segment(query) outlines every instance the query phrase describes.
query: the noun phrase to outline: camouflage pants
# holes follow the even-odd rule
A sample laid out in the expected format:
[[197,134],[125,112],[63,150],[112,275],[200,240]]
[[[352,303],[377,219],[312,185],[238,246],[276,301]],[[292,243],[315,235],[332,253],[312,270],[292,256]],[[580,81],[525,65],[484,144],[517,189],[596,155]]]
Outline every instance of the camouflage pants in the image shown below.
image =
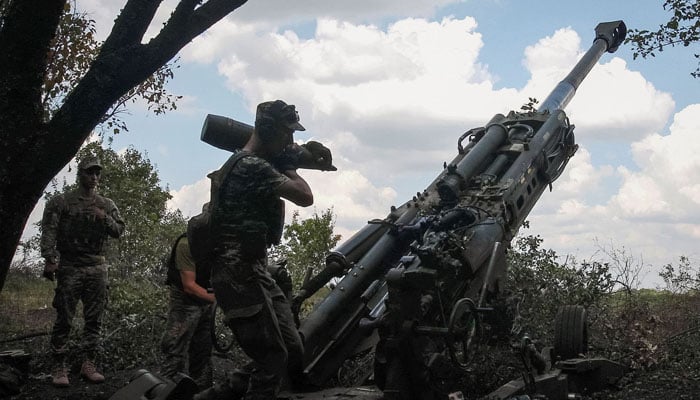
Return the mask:
[[300,370],[303,353],[303,346],[292,316],[289,305],[284,297],[279,297],[266,304],[261,312],[252,317],[231,319],[228,325],[234,333],[242,349],[254,362],[255,367],[250,376],[249,388],[245,400],[275,400],[283,378],[289,370]]
[[283,378],[290,371],[300,370],[303,356],[303,344],[295,325],[289,304],[280,289],[267,271],[267,264],[265,258],[252,260],[241,256],[235,247],[222,252],[214,261],[212,280],[217,300],[227,317],[227,322],[242,349],[254,362],[255,367],[251,374],[247,393],[244,398],[248,400],[275,400]]
[[79,350],[80,355],[85,359],[94,360],[98,354],[101,343],[100,332],[104,310],[106,306],[108,289],[107,274],[107,265],[102,265],[78,267],[70,266],[60,266],[56,274],[57,284],[52,305],[56,310],[56,320],[52,330],[51,343],[51,348],[56,363],[65,364],[69,350],[68,342],[73,326],[73,322],[78,302],[81,301],[83,305],[84,327]]
[[211,361],[212,345],[210,330],[212,311],[211,305],[194,304],[188,296],[180,290],[171,287],[170,294],[169,314],[165,331],[161,341],[161,349],[164,355],[164,359],[161,371],[162,375],[172,379],[178,373],[183,373],[191,377],[201,390],[212,386],[212,365]]

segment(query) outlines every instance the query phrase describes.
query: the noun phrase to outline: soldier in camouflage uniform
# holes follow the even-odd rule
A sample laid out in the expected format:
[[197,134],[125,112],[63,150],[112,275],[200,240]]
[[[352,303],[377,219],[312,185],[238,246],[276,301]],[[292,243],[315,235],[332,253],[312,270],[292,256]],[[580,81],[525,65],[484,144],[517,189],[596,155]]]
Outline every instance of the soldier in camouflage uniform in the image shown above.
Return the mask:
[[167,325],[161,343],[161,349],[165,356],[160,374],[172,379],[180,372],[190,376],[200,388],[209,388],[212,384],[212,371],[211,358],[212,348],[211,329],[212,305],[215,299],[213,294],[206,290],[210,285],[210,260],[208,260],[208,241],[199,221],[207,218],[207,203],[202,213],[189,220],[187,233],[181,235],[174,244],[168,263],[167,281],[170,291],[170,301]]
[[[253,360],[254,369],[244,398],[248,400],[275,399],[283,377],[289,371],[300,372],[303,353],[303,345],[295,325],[287,299],[267,270],[267,247],[280,241],[284,216],[284,198],[304,207],[313,204],[313,195],[309,186],[296,172],[296,166],[284,162],[284,154],[299,147],[293,143],[294,130],[304,130],[294,106],[279,100],[258,104],[254,133],[241,151],[234,153],[221,169],[212,174],[211,219],[213,254],[212,283],[217,301],[224,312],[227,322],[245,353]],[[212,394],[211,390],[195,398],[205,398]]]
[[58,280],[52,305],[57,314],[51,337],[51,347],[54,359],[52,381],[55,386],[63,387],[69,385],[67,361],[68,351],[68,342],[78,301],[83,302],[84,327],[80,349],[84,360],[81,367],[81,375],[91,382],[100,383],[106,378],[96,370],[95,361],[100,343],[100,331],[103,313],[107,300],[107,266],[104,253],[107,236],[117,238],[124,232],[124,223],[114,202],[97,194],[96,189],[99,182],[102,166],[97,159],[84,159],[78,166],[78,189],[58,195],[49,200],[45,208],[42,221],[41,253],[45,260],[44,277]]

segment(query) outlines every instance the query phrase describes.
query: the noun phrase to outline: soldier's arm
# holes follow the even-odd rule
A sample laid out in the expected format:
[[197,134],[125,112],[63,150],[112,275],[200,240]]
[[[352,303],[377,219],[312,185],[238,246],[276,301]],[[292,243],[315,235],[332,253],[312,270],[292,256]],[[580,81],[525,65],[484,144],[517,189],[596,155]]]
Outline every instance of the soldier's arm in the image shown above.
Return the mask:
[[179,271],[181,281],[183,290],[188,295],[213,303],[214,301],[214,294],[210,293],[196,282],[196,273],[197,267],[192,256],[189,246],[189,241],[185,238],[184,238],[178,242],[176,249],[176,266]]
[[307,182],[300,176],[296,172],[296,170],[289,169],[282,173],[290,179],[277,187],[277,194],[281,197],[289,200],[299,206],[307,207],[313,204],[313,194]]
[[120,237],[123,232],[125,228],[125,224],[120,214],[118,209],[113,201],[109,200],[107,202],[107,207],[105,211],[104,219],[107,233],[112,237],[116,238]]
[[40,242],[41,256],[47,260],[47,263],[56,264],[60,256],[56,248],[57,234],[61,211],[61,200],[58,196],[53,198],[46,203],[41,222],[41,235]]
[[189,295],[204,300],[208,302],[213,303],[215,298],[213,293],[208,293],[206,289],[196,283],[196,274],[194,271],[182,270],[180,272],[180,276],[184,292]]

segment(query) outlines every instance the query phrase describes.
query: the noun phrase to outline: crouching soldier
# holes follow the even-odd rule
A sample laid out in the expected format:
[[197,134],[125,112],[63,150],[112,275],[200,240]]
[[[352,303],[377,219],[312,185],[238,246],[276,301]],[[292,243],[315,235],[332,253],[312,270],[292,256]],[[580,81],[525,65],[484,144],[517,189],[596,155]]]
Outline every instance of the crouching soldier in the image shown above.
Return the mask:
[[164,355],[164,360],[161,371],[162,376],[174,379],[179,372],[189,376],[197,383],[200,389],[212,386],[212,373],[211,356],[212,352],[211,329],[212,307],[214,295],[208,291],[210,276],[210,266],[208,262],[208,242],[206,237],[207,203],[202,213],[190,219],[187,231],[178,238],[173,246],[168,263],[167,278],[170,294],[169,314],[165,331],[161,343],[161,349]]

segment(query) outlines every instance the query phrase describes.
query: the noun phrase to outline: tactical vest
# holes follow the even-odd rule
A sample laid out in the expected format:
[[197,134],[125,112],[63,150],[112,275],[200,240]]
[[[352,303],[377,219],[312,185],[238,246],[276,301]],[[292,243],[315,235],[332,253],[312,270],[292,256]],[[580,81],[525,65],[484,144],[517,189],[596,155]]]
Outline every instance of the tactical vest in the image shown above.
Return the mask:
[[[279,244],[282,234],[284,222],[284,201],[278,198],[266,200],[267,204],[261,206],[268,211],[258,219],[228,221],[226,210],[222,210],[221,190],[228,184],[231,177],[230,173],[240,160],[253,154],[245,151],[239,151],[233,154],[220,169],[209,174],[211,181],[211,192],[210,199],[212,212],[210,225],[212,238],[216,239],[221,234],[235,234],[244,239],[254,241],[254,236],[264,237],[265,245],[268,247],[274,244]],[[224,228],[225,224],[229,227]]]
[[97,220],[93,212],[89,207],[93,205],[104,210],[107,203],[104,197],[94,194],[93,203],[80,202],[80,195],[76,192],[67,192],[63,198],[64,202],[57,234],[56,248],[61,255],[62,262],[79,262],[94,258],[96,260],[100,259],[104,263],[104,247],[107,235],[103,221]]

